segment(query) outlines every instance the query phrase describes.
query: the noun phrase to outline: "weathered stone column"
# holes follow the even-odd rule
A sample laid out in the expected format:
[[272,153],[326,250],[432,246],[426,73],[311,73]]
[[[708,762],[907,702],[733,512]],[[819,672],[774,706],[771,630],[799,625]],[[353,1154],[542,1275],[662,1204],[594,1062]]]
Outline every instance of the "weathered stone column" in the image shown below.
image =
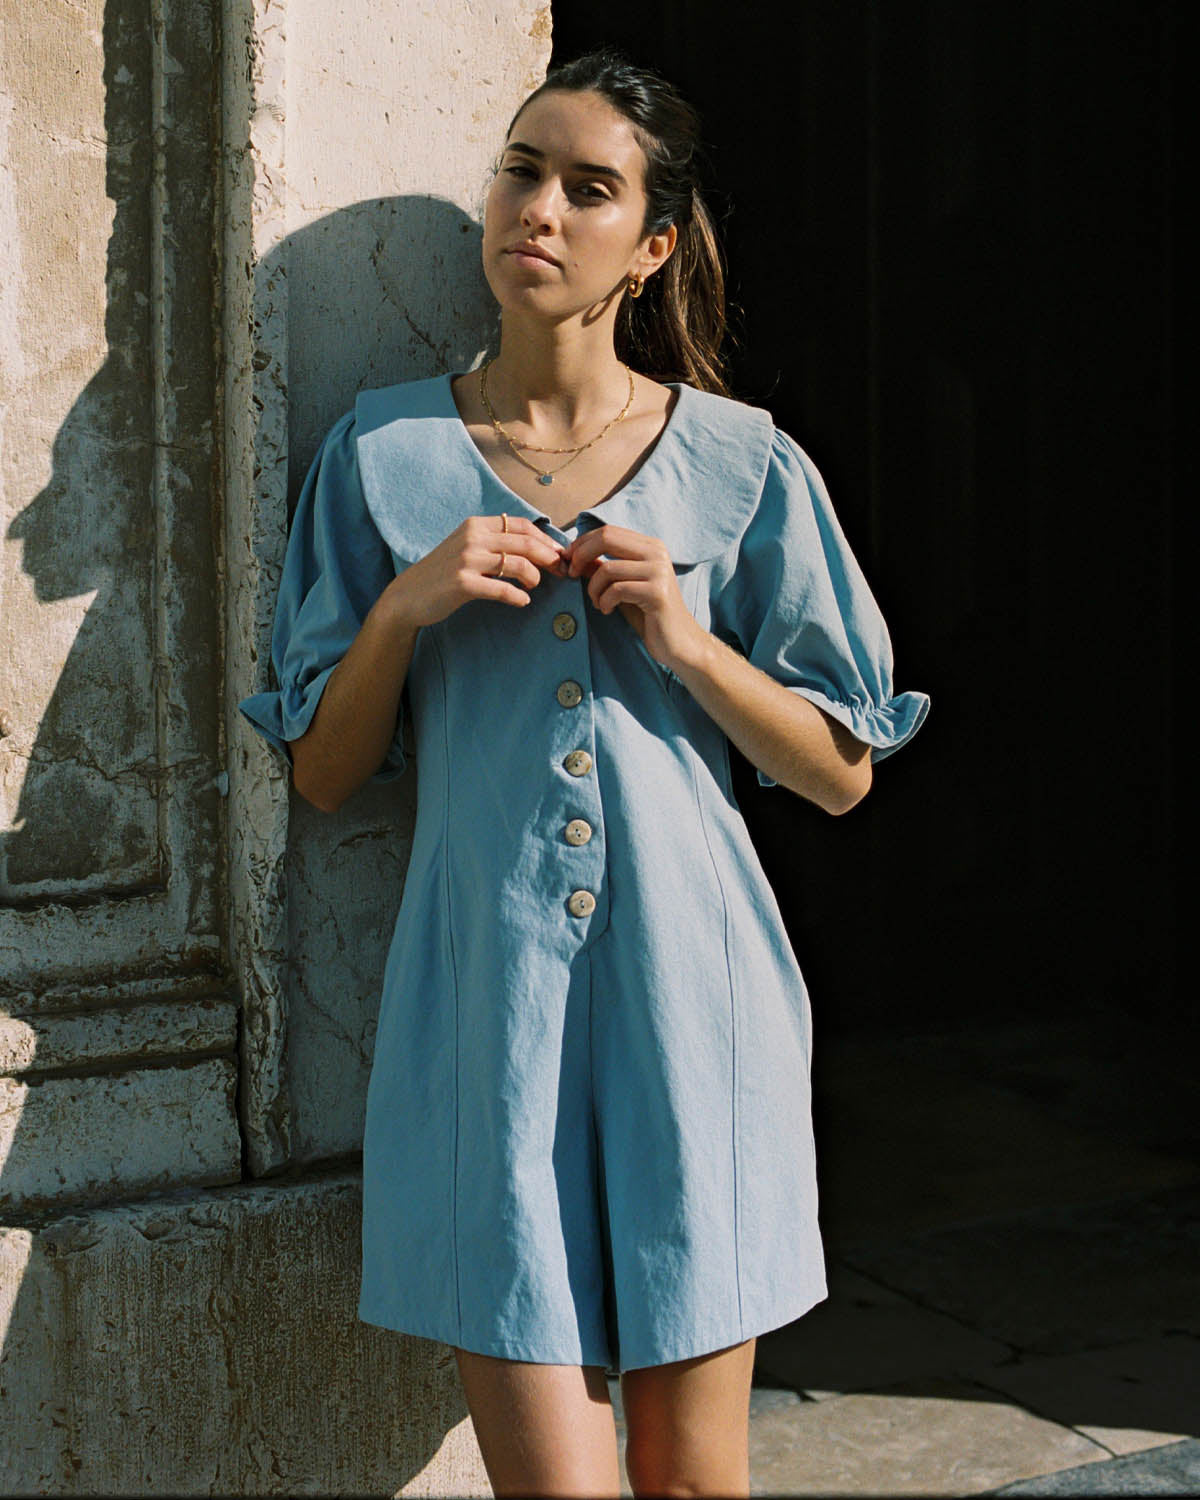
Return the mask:
[[396,0],[55,0],[0,10],[0,423],[0,1223],[0,1402],[4,1403],[0,1489],[10,1493],[488,1493],[449,1350],[358,1324],[358,1144],[383,956],[403,884],[413,786],[368,789],[332,819],[292,802],[280,766],[234,711],[238,698],[264,685],[273,599],[286,536],[287,506],[324,428],[351,404],[356,388],[470,365],[489,331],[476,221],[487,170],[515,104],[543,74],[549,52],[549,7],[508,0],[483,11]]

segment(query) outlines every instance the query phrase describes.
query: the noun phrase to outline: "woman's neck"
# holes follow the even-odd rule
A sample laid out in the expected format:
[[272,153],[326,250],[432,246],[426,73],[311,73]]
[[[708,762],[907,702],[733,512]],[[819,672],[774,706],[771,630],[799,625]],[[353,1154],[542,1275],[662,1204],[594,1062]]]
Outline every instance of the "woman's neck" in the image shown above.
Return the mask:
[[488,373],[488,395],[501,420],[520,422],[537,431],[570,432],[581,426],[592,426],[627,398],[629,376],[614,351],[610,319],[601,319],[590,329],[574,323],[548,327],[544,324],[533,325],[510,315],[503,320],[500,350]]

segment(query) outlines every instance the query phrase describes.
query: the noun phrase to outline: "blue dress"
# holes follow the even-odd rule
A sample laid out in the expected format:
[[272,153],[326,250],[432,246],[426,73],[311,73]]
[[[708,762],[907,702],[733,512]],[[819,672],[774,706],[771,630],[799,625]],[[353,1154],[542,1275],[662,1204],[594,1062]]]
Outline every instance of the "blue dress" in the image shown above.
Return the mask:
[[[805,984],[731,787],[728,739],[677,678],[651,656],[620,611],[597,612],[580,580],[544,573],[526,608],[475,599],[418,635],[394,740],[377,780],[404,773],[403,716],[412,713],[418,786],[416,830],[385,975],[366,1112],[360,1318],[373,1324],[510,1359],[631,1369],[721,1349],[797,1318],[826,1295],[810,1116],[810,1009]],[[281,751],[307,728],[329,675],[387,582],[472,514],[527,516],[560,542],[607,521],[662,539],[671,553],[683,597],[696,620],[788,688],[813,701],[884,758],[915,734],[929,707],[923,693],[893,694],[890,637],[810,460],[764,411],[682,386],[665,430],[643,465],[621,490],[562,530],[500,482],[468,437],[445,376],[365,392],[327,435],[304,484],[288,544],[272,641],[277,689],[244,700],[242,712]]]

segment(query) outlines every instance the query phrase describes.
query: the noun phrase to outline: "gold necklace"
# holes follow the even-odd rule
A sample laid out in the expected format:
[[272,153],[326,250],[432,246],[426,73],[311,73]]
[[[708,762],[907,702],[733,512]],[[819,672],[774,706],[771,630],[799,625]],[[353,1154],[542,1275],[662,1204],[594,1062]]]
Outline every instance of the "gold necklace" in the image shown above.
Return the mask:
[[[515,458],[524,466],[536,474],[541,485],[550,485],[558,473],[606,435],[610,430],[626,416],[634,401],[635,389],[633,374],[629,367],[625,366],[629,381],[629,395],[624,407],[597,435],[587,442],[574,448],[556,448],[540,447],[517,440],[500,424],[490,403],[487,392],[487,373],[494,360],[482,367],[480,374],[480,396],[495,432],[507,443]],[[519,450],[523,448],[528,451],[543,453],[571,453],[572,457],[552,471],[541,469],[523,457]]]

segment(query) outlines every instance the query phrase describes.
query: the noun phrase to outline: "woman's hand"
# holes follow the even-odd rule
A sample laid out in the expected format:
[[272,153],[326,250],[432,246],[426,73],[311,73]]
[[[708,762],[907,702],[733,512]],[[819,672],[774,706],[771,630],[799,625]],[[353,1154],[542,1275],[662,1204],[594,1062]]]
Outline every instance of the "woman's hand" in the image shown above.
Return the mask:
[[[507,531],[502,516],[469,516],[427,555],[401,572],[385,591],[389,612],[396,621],[413,630],[440,621],[470,599],[490,599],[522,607],[530,602],[529,591],[540,583],[542,568],[561,574],[564,549],[526,518],[507,516]],[[504,555],[504,576],[496,576]]]
[[694,653],[707,634],[688,610],[680,592],[671,557],[663,541],[622,527],[604,524],[576,538],[565,551],[568,577],[587,577],[587,593],[595,607],[607,615],[618,607],[656,660],[671,670]]
[[686,689],[748,759],[781,784],[836,815],[859,802],[872,783],[870,749],[824,711],[757,668],[698,624],[683,601],[668,551],[661,541],[621,527],[603,525],[577,538],[566,551],[568,577],[587,576],[587,591],[592,603],[606,615],[618,607],[640,635],[650,655],[677,674]]

